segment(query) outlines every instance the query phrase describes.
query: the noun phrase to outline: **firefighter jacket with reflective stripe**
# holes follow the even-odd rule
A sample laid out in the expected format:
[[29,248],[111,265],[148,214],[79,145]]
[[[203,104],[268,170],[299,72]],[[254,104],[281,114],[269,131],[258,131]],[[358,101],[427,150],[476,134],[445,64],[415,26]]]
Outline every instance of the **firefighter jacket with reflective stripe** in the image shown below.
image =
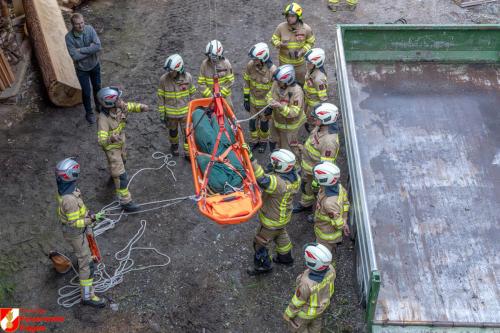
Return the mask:
[[307,72],[305,78],[304,89],[305,103],[311,108],[321,102],[326,101],[328,97],[327,92],[328,86],[327,82],[327,78],[324,72],[320,68],[316,68],[311,72]]
[[322,161],[327,161],[335,164],[339,149],[339,139],[337,127],[335,125],[335,130],[325,124],[320,126],[316,126],[311,132],[309,136],[306,140],[302,152],[302,157],[301,166],[304,172],[308,174],[312,174],[312,170],[315,165]]
[[173,118],[182,118],[186,116],[188,112],[188,104],[193,98],[196,91],[191,74],[184,72],[185,73],[180,73],[174,78],[167,74],[165,74],[160,78],[160,82],[157,93],[158,97],[158,110],[160,114],[160,117],[163,121],[166,117]]
[[280,130],[284,131],[288,130],[291,131],[299,129],[300,126],[303,125],[306,119],[304,112],[304,97],[302,89],[298,84],[294,84],[283,89],[281,89],[275,80],[267,96],[266,101],[269,105],[273,100],[281,103],[280,108],[273,108],[272,117],[274,122],[274,126]]
[[329,189],[325,187],[321,186],[320,190],[317,197],[317,202],[314,217],[314,228],[316,236],[323,240],[334,243],[340,242],[342,240],[343,228],[346,222],[349,209],[349,203],[347,193],[341,184],[338,184],[338,190],[337,195],[328,193]]
[[321,315],[328,307],[330,303],[330,300],[334,293],[334,281],[336,277],[336,273],[332,265],[329,265],[328,270],[321,282],[316,282],[309,277],[311,270],[307,269],[300,275],[296,279],[297,289],[285,311],[288,317],[292,318],[299,317],[303,319],[314,319]]
[[277,27],[272,37],[271,42],[275,47],[279,48],[279,57],[280,65],[289,64],[296,66],[302,65],[304,62],[304,54],[309,50],[314,47],[315,37],[310,26],[304,23],[299,22],[293,27],[286,22],[282,22]]
[[277,68],[274,64],[269,65],[258,60],[250,60],[247,65],[243,76],[244,80],[244,95],[249,95],[250,100],[250,104],[258,108],[262,108],[267,105],[266,97],[271,88],[273,82],[272,78],[273,74]]
[[[125,108],[118,108],[114,111],[110,110],[109,113],[101,112],[99,115],[97,123],[98,127],[98,142],[105,151],[108,151],[112,149],[121,149],[125,142],[125,134],[124,130],[126,125],[127,117],[129,112],[140,112],[144,109],[145,105],[138,103],[128,102],[123,104]],[[115,134],[119,136],[119,140],[116,142],[111,142],[111,137]]]
[[204,59],[201,65],[200,72],[198,79],[199,90],[204,97],[208,97],[212,96],[214,80],[213,79],[214,75],[217,74],[220,86],[220,91],[223,97],[227,97],[231,95],[232,90],[231,90],[235,79],[232,67],[230,63],[227,59],[223,58],[215,65],[208,59]]
[[301,179],[294,170],[288,174],[280,174],[276,173],[266,174],[261,166],[254,160],[252,164],[257,182],[263,190],[262,198],[263,204],[259,212],[259,219],[262,225],[269,229],[279,229],[283,228],[290,222],[292,214],[292,205],[294,195],[299,191]]
[[83,201],[81,193],[79,189],[75,189],[72,193],[63,195],[57,195],[58,206],[57,211],[58,217],[60,222],[65,226],[78,229],[78,233],[83,233],[86,226],[90,225],[92,222],[90,215]]

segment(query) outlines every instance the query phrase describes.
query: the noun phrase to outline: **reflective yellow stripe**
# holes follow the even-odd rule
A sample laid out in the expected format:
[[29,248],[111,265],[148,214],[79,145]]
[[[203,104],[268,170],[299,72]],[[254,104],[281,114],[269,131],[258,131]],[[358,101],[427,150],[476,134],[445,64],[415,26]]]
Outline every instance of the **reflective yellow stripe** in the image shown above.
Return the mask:
[[123,189],[116,189],[116,193],[121,197],[124,197],[129,195],[130,193],[128,189],[129,188],[125,188]]
[[251,77],[250,76],[246,71],[243,76],[243,78],[246,82],[247,81],[251,80]]
[[262,167],[259,165],[255,168],[254,173],[256,178],[259,178],[263,176],[264,175],[264,171]]
[[305,43],[305,41],[297,42],[293,41],[289,41],[286,48],[290,50],[291,49],[300,49],[304,47]]
[[280,247],[281,246],[276,246],[276,252],[278,252],[280,254],[285,254],[291,251],[292,247],[292,243],[290,242],[284,246]]
[[333,163],[335,162],[336,156],[332,157],[328,157],[322,156],[321,159],[321,161],[327,161]]
[[266,193],[273,194],[277,187],[277,180],[275,175],[271,175],[269,176],[270,182],[269,187],[266,189],[265,190]]
[[274,117],[274,113],[273,116],[274,126],[279,129],[284,130],[293,130],[299,128],[305,121],[305,115],[302,113],[299,119],[293,123],[291,124],[284,124],[277,122],[275,118]]
[[244,94],[245,95],[249,95],[250,93],[250,88],[245,87],[243,90]]
[[310,317],[316,317],[317,308],[318,308],[317,292],[313,292],[313,293],[310,297],[309,308],[307,314]]
[[292,298],[291,302],[294,306],[299,307],[300,307],[306,303],[307,302],[300,299],[296,296],[296,294],[294,294],[294,296]]
[[331,234],[329,234],[322,232],[319,228],[315,227],[314,229],[316,236],[323,240],[328,241],[334,241],[342,237],[342,230],[338,230]]
[[314,166],[310,164],[304,159],[302,159],[301,164],[302,169],[307,172],[312,173],[313,167]]
[[123,146],[123,142],[119,142],[121,143],[115,143],[111,144],[103,145],[104,150],[108,151],[114,149],[119,149]]
[[312,108],[321,102],[319,100],[311,99],[307,97],[305,99],[306,104],[310,107]]
[[140,103],[130,102],[128,102],[127,105],[127,111],[130,112],[141,112],[141,107]]
[[261,107],[263,107],[267,105],[267,101],[264,99],[257,99],[251,95],[250,96],[250,104],[254,106]]
[[288,317],[293,318],[296,316],[289,308],[288,306],[285,311],[285,313],[286,313]]
[[279,57],[280,63],[284,64],[288,64],[295,65],[295,66],[302,65],[304,62],[304,58],[300,58],[294,59],[296,58],[290,58],[280,54]]
[[160,105],[158,107],[158,112],[160,113],[164,113],[166,112],[165,107],[166,106]]
[[80,280],[80,285],[83,286],[92,286],[93,281],[92,277],[91,279],[86,279]]
[[[174,99],[178,99],[182,98],[187,97],[190,95],[190,91],[189,90],[177,91],[172,91],[172,92],[161,90],[162,93],[161,94],[162,97]],[[160,95],[160,91],[159,89],[159,93]]]
[[196,93],[196,88],[192,83],[190,89],[189,87],[189,92],[191,95],[195,93]]
[[188,113],[188,106],[186,105],[187,106],[176,108],[168,107],[164,107],[166,113],[171,116],[176,116],[183,115],[187,113]]
[[280,36],[279,36],[275,34],[274,33],[271,39],[271,43],[276,47],[281,43],[281,39]]
[[210,97],[212,94],[211,90],[209,88],[205,88],[205,89],[202,93],[203,96],[206,97]]
[[285,220],[281,220],[280,218],[280,221],[273,220],[264,216],[262,212],[259,212],[259,219],[263,225],[269,228],[280,228],[286,226],[290,220],[291,218],[291,214],[289,214]]
[[226,97],[231,95],[231,90],[225,87],[222,87],[221,89],[221,93],[223,97]]
[[318,150],[312,145],[311,141],[311,137],[308,137],[308,138],[305,143],[304,146],[308,152],[319,160],[321,158],[321,154],[319,150]]

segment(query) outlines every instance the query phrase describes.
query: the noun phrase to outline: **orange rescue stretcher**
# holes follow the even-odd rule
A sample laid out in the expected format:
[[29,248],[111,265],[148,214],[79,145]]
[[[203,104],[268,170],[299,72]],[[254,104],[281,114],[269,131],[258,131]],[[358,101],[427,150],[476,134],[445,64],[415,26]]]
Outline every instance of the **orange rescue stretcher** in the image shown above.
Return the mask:
[[[231,108],[221,95],[217,77],[214,77],[214,97],[197,99],[189,102],[186,130],[194,184],[198,202],[198,207],[201,213],[217,223],[222,225],[243,223],[249,220],[262,206],[261,193],[257,183],[247,150],[241,146],[245,143],[243,133]],[[200,169],[196,157],[202,154],[207,155],[199,150],[196,144],[194,132],[197,130],[193,124],[192,114],[198,107],[210,107],[213,111],[219,125],[219,131],[214,149],[210,155],[210,162],[204,171]],[[244,168],[246,176],[242,180],[242,188],[229,194],[214,193],[207,187],[211,169],[215,162],[228,163],[227,155],[231,149],[233,151]],[[235,133],[235,143],[223,154],[216,156],[221,136],[228,134],[224,124],[225,118],[229,121]]]

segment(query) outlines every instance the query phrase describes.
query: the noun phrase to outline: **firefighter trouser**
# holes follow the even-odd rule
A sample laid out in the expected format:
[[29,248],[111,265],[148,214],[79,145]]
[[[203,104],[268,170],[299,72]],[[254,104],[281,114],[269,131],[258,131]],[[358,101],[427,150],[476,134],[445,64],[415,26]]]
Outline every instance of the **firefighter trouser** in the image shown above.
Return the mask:
[[290,252],[292,248],[292,244],[288,234],[285,228],[276,229],[276,230],[269,229],[259,224],[256,235],[254,240],[255,244],[255,250],[256,252],[263,247],[267,248],[268,253],[271,253],[270,245],[271,241],[275,243],[275,249],[278,254],[286,254]]
[[87,239],[87,238],[85,233],[73,234],[62,232],[65,239],[71,246],[78,261],[78,269],[79,277],[80,281],[85,280],[92,278],[91,265],[93,266],[93,263],[91,253]]
[[179,128],[182,133],[184,141],[183,142],[183,148],[185,153],[187,154],[189,150],[187,141],[186,132],[186,117],[180,118],[173,118],[167,116],[165,120],[166,126],[169,131],[169,140],[171,144],[179,144]]
[[[253,119],[249,121],[250,137],[250,143],[254,144],[255,143],[266,143],[269,139],[270,135],[269,120],[270,117],[266,116],[261,113],[260,115]],[[252,117],[263,108],[250,105],[250,113]]]
[[128,189],[127,190],[128,182],[127,175],[125,169],[124,163],[126,160],[125,145],[123,145],[121,149],[113,149],[106,151],[105,150],[108,161],[110,172],[113,179],[114,184],[117,195],[121,204],[127,204],[132,200],[131,195]]
[[319,315],[317,318],[313,319],[305,319],[298,317],[296,317],[292,320],[298,325],[298,328],[293,327],[291,324],[289,324],[290,332],[297,333],[320,333],[322,328],[322,315]]
[[300,204],[304,207],[311,207],[314,203],[315,199],[315,195],[312,188],[313,176],[311,173],[305,172],[302,170],[301,196],[300,200]]
[[[349,5],[356,5],[358,2],[358,0],[346,0],[346,3]],[[329,0],[329,4],[334,5],[338,5],[340,4],[340,0]]]
[[[328,248],[332,254],[333,257],[336,253],[337,246],[338,242],[333,242],[327,241],[322,239],[316,235],[316,242],[319,244],[321,244]],[[334,261],[335,259],[336,258],[334,257],[333,260]]]
[[289,151],[293,152],[296,158],[296,166],[300,166],[300,161],[302,146],[299,142],[299,128],[292,130],[284,130],[276,128],[273,121],[271,124],[271,136],[270,141],[277,144],[277,148],[291,150]]

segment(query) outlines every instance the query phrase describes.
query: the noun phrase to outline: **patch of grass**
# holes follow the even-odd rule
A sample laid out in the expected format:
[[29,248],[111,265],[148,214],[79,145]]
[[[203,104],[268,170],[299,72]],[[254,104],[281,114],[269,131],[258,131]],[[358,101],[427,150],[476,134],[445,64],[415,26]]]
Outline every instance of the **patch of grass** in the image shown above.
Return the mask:
[[19,264],[13,257],[7,256],[2,256],[0,259],[0,304],[4,304],[8,298],[12,297],[12,294],[16,288],[16,284],[12,280],[12,276],[15,271],[19,269]]

